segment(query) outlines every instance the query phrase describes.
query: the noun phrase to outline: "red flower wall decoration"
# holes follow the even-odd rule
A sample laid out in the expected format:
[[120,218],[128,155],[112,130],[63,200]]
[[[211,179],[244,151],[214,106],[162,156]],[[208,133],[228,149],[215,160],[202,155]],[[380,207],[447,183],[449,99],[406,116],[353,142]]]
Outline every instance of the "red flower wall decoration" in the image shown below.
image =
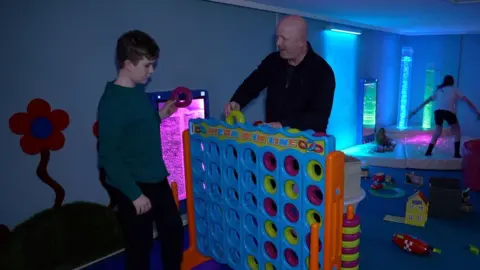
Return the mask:
[[[106,187],[106,177],[105,172],[103,168],[100,168],[99,171],[99,178],[100,182],[107,192],[110,198],[110,202],[108,206],[108,207],[112,209],[115,207],[115,203],[113,202],[112,197],[110,194],[110,193]],[[97,151],[98,149],[98,136],[99,138],[98,131],[99,133],[98,126],[98,121],[96,121],[93,126],[92,129],[93,134],[97,139]]]
[[40,154],[40,161],[36,172],[38,176],[42,181],[53,189],[55,193],[55,200],[54,207],[60,207],[64,201],[65,193],[63,187],[50,177],[47,170],[48,163],[50,159],[50,151],[56,151],[62,149],[65,143],[65,138],[62,132],[69,126],[69,116],[64,110],[52,110],[49,103],[42,99],[32,99],[27,107],[27,112],[22,112],[16,113],[9,118],[9,126],[12,132],[18,135],[22,135],[20,142],[21,149],[27,154],[32,155]]

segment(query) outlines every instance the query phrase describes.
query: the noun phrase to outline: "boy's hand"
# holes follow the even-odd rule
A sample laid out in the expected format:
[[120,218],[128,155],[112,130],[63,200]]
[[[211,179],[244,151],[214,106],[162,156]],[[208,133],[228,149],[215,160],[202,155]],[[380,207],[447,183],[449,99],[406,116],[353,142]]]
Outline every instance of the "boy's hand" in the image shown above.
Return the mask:
[[228,117],[230,115],[231,111],[235,111],[235,110],[239,111],[240,109],[240,105],[236,102],[230,102],[224,106],[224,111],[225,117]]
[[149,198],[142,194],[140,197],[133,201],[134,206],[136,210],[137,215],[141,215],[147,212],[151,209],[151,203],[149,199]]
[[175,105],[175,100],[169,100],[169,102],[168,100],[160,111],[159,110],[159,115],[162,120],[167,118],[169,117],[177,111],[177,107]]

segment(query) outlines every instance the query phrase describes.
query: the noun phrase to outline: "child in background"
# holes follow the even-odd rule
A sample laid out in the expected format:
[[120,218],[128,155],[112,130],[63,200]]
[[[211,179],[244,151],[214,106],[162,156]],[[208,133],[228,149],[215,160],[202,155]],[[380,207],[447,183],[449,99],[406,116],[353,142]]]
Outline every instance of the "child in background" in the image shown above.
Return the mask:
[[442,85],[439,85],[433,95],[427,99],[415,110],[409,114],[409,118],[413,117],[421,109],[430,102],[436,101],[436,106],[434,114],[436,130],[431,139],[431,141],[425,154],[427,156],[431,156],[436,143],[442,132],[444,120],[450,125],[452,132],[455,136],[454,150],[455,148],[454,157],[457,158],[461,158],[460,151],[461,130],[458,121],[456,114],[456,101],[460,99],[466,102],[477,114],[480,118],[480,113],[469,99],[460,92],[454,85],[455,84],[453,76],[449,75],[445,75]]

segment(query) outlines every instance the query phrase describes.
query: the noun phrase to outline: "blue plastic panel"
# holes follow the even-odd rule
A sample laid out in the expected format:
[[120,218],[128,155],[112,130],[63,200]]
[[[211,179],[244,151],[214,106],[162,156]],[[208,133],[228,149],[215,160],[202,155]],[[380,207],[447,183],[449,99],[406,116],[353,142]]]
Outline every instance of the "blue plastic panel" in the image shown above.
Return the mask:
[[[271,269],[268,264],[274,265],[276,269],[307,269],[306,262],[309,255],[309,248],[306,240],[309,236],[311,223],[324,217],[323,195],[325,191],[325,159],[328,153],[335,150],[335,142],[333,137],[315,137],[313,131],[299,132],[289,132],[287,128],[275,129],[264,126],[256,127],[250,124],[240,124],[230,125],[214,119],[196,119],[191,121],[189,126],[191,145],[195,213],[198,249],[204,255],[213,257],[217,261],[228,265],[234,269]],[[319,239],[323,244],[324,230],[320,225]],[[321,248],[318,261],[323,265],[323,252]]]

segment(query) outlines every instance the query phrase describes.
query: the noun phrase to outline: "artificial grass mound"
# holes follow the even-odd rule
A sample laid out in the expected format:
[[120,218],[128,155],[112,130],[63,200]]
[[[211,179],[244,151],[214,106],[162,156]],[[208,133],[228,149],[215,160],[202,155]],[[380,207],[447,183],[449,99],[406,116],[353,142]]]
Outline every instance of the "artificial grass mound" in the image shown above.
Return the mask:
[[58,208],[50,209],[40,212],[13,229],[9,236],[7,249],[0,260],[5,266],[0,265],[0,269],[13,270],[70,270],[97,259],[123,248],[123,240],[115,212],[107,207],[102,205],[86,202],[75,202]]

